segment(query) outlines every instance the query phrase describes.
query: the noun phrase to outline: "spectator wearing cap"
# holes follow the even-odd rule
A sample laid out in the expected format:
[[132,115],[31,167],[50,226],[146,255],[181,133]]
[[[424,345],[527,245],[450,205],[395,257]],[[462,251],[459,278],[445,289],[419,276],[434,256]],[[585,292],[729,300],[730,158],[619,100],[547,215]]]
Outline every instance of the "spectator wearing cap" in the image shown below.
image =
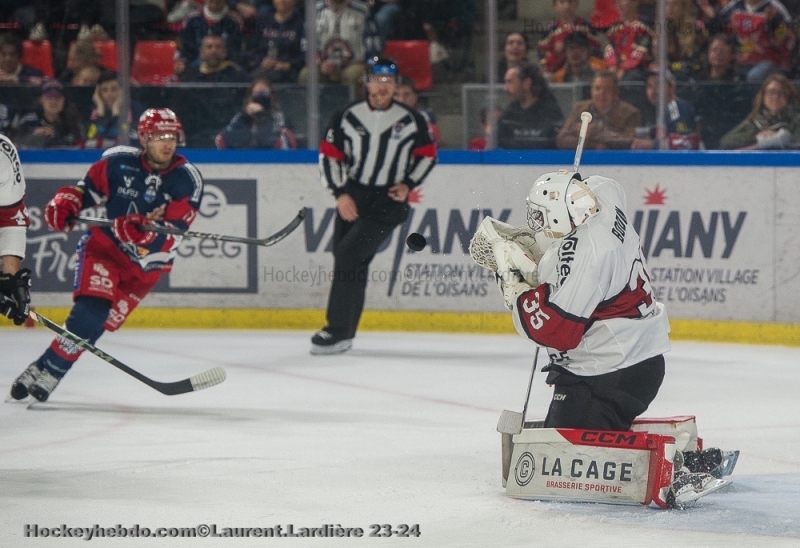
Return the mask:
[[202,41],[204,37],[210,35],[221,36],[225,42],[227,51],[230,59],[237,63],[241,62],[243,54],[243,32],[237,19],[231,14],[225,0],[204,0],[203,9],[188,16],[179,37],[180,45],[178,54],[183,64],[189,65],[199,58]]
[[194,62],[189,64],[179,76],[182,82],[213,83],[241,83],[250,81],[249,75],[234,62],[227,58],[227,51],[224,39],[220,36],[210,34],[202,38],[199,58]]
[[22,54],[22,43],[18,37],[10,33],[0,35],[0,85],[31,84],[39,85],[44,80],[45,76],[40,70],[21,63],[20,61]]
[[[103,71],[96,86],[92,99],[93,107],[89,117],[84,142],[85,148],[105,149],[119,144],[120,130],[121,132],[120,114],[122,95],[116,73],[111,71]],[[144,109],[137,101],[132,100],[128,117],[127,116],[129,142],[137,142],[137,128],[133,121],[138,119]]]
[[77,74],[85,67],[100,67],[100,62],[102,59],[102,55],[94,46],[91,40],[78,40],[68,50],[66,65],[66,70],[62,72],[58,79],[65,85],[71,85]]
[[[340,83],[353,86],[360,83],[365,73],[365,61],[380,55],[383,49],[383,44],[377,25],[370,16],[368,6],[363,2],[356,0],[325,0],[317,3],[316,22],[319,41],[318,64],[321,83]],[[305,84],[308,80],[308,67],[304,67],[299,74],[299,84]]]
[[419,96],[412,80],[406,77],[400,76],[394,94],[394,100],[404,104],[420,113],[426,121],[434,144],[439,148],[440,142],[440,135],[435,116],[432,110],[427,108],[423,108],[419,103]]
[[63,84],[56,80],[47,80],[42,84],[41,92],[36,109],[22,116],[19,121],[15,141],[20,148],[81,148],[84,133],[78,112],[74,105],[65,97]]
[[555,139],[564,121],[563,114],[542,73],[536,66],[526,63],[510,69],[506,73],[504,79],[504,90],[511,102],[504,110],[498,122],[498,147],[508,149],[548,149],[555,148]]
[[599,51],[600,43],[588,21],[577,15],[579,0],[553,0],[553,8],[557,15],[556,19],[545,28],[543,37],[538,44],[539,53],[545,73],[548,78],[562,68],[566,62],[564,41],[567,36],[575,32],[582,32],[589,40],[590,50]]
[[554,73],[552,79],[553,83],[591,82],[595,73],[606,68],[605,62],[600,58],[591,55],[591,43],[588,36],[583,32],[575,31],[565,37],[563,43],[566,61],[563,67]]
[[589,111],[593,117],[588,127],[584,145],[585,149],[630,149],[631,143],[635,135],[635,128],[641,126],[641,115],[638,109],[629,103],[620,100],[616,75],[611,71],[599,71],[591,82],[591,99],[577,102],[557,137],[557,145],[559,149],[575,149],[578,143],[582,112]]
[[[690,102],[677,97],[676,82],[675,76],[668,70],[664,72],[666,84],[666,96],[667,102],[664,114],[664,123],[666,131],[666,145],[669,150],[696,150],[701,148],[702,142],[696,114],[693,106]],[[640,110],[642,117],[642,126],[636,128],[635,137],[630,145],[632,150],[650,150],[659,148],[657,132],[658,89],[659,75],[658,71],[652,71],[647,75],[645,90],[646,100]]]

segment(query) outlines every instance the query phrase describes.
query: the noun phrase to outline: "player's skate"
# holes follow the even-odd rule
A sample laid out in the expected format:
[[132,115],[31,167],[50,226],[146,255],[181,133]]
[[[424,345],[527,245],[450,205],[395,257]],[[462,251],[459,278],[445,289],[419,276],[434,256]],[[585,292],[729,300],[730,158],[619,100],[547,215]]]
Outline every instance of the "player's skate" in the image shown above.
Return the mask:
[[739,451],[723,451],[718,448],[710,448],[702,451],[686,451],[682,453],[683,464],[690,472],[701,473],[707,473],[718,479],[731,475],[738,459]]
[[667,504],[669,508],[684,509],[693,506],[698,499],[722,488],[730,484],[729,481],[718,479],[710,474],[701,472],[698,473],[688,472],[685,468],[681,471],[677,471],[673,479],[670,491],[667,495]]
[[49,396],[59,383],[61,378],[56,377],[46,369],[44,369],[37,378],[35,382],[31,385],[28,391],[31,397],[40,402],[46,402]]
[[28,397],[30,388],[34,383],[42,371],[36,362],[30,364],[14,382],[11,387],[10,393],[10,397],[16,400],[23,400]]
[[325,329],[316,332],[311,339],[312,344],[310,353],[314,355],[318,355],[337,354],[345,352],[351,349],[353,338],[345,339],[337,337]]

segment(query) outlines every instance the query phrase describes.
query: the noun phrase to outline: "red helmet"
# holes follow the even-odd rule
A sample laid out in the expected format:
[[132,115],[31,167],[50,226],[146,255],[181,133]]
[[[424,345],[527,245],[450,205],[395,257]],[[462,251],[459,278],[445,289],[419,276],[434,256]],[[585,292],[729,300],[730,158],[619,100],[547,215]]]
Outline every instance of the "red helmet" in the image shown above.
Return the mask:
[[179,144],[183,144],[184,140],[184,135],[182,125],[175,113],[171,109],[165,108],[149,108],[141,116],[138,122],[138,135],[147,139],[154,133],[175,133]]

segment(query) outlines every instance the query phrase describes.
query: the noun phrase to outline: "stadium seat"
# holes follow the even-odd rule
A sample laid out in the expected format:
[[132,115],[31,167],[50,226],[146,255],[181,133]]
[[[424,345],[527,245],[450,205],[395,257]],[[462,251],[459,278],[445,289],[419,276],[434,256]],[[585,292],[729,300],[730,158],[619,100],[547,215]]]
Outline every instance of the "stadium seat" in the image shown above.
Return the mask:
[[101,52],[102,56],[101,64],[105,69],[117,72],[117,55],[116,40],[104,40],[93,42],[96,49]]
[[141,40],[136,42],[131,70],[131,79],[134,84],[155,85],[160,85],[174,80],[174,55],[176,51],[176,43],[172,41],[153,41]]
[[54,78],[54,73],[51,41],[47,40],[36,42],[29,40],[23,40],[23,54],[21,59],[21,63],[38,69],[44,73],[49,78]]
[[424,40],[391,40],[386,42],[384,50],[385,55],[395,60],[402,75],[412,80],[418,91],[426,91],[433,88],[433,75],[429,55],[429,43]]

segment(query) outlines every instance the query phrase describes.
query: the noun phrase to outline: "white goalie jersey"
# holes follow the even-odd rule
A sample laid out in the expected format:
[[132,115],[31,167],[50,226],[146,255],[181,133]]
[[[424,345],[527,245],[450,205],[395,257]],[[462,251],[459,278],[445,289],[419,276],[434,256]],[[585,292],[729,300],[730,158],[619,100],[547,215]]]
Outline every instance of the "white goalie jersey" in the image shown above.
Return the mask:
[[664,305],[655,300],[645,262],[641,253],[639,237],[625,215],[626,206],[624,193],[617,181],[593,175],[584,181],[597,197],[599,211],[576,229],[549,247],[539,262],[538,272],[540,285],[519,295],[513,304],[514,325],[520,334],[547,348],[552,363],[578,375],[593,376],[628,367],[669,350],[669,324]]

